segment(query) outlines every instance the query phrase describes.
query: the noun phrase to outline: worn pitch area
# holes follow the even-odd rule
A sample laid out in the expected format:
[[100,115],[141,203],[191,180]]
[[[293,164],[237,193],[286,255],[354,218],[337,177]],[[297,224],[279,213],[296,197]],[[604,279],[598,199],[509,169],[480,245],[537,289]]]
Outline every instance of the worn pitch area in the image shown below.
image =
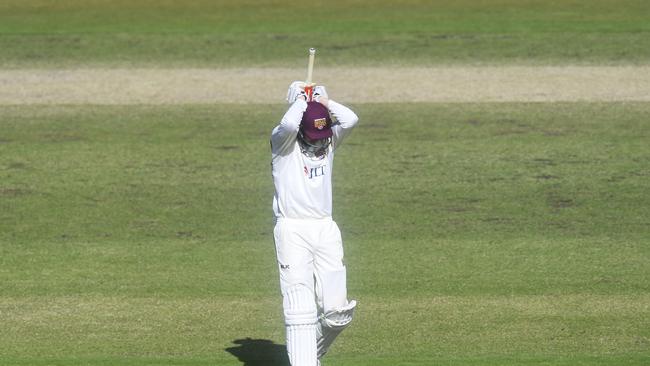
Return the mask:
[[[318,83],[326,85],[332,98],[348,103],[435,102],[538,102],[583,101],[619,102],[632,101],[650,101],[650,66],[555,66],[537,67],[515,66],[433,67],[399,68],[392,67],[322,68],[315,70],[314,78]],[[50,104],[89,104],[112,105],[135,104],[199,104],[222,103],[282,103],[288,84],[305,76],[303,70],[280,68],[178,69],[83,69],[40,69],[0,70],[0,105]]]

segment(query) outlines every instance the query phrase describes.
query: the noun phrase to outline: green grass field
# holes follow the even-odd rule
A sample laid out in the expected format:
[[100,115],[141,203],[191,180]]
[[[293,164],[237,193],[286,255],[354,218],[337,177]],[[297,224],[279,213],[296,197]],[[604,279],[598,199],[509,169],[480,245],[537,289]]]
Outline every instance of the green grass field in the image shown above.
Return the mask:
[[[355,321],[324,359],[323,366],[463,365],[648,365],[650,359],[650,103],[361,103],[350,106],[361,116],[360,125],[336,154],[334,216],[343,231],[350,296],[360,301]],[[242,105],[0,105],[0,365],[87,365],[288,366],[272,232],[269,133],[287,106],[261,104]],[[557,64],[636,65],[650,62],[650,7],[646,1],[563,1],[404,2],[302,3],[235,1],[208,2],[34,1],[0,2],[0,65],[2,69],[106,67],[262,67],[267,66],[304,67],[306,48],[319,47],[319,65]],[[309,12],[323,17],[315,23]]]
[[[365,121],[338,154],[335,206],[346,239],[351,293],[360,300],[358,320],[332,352],[330,364],[351,365],[426,364],[646,364],[650,333],[648,245],[648,125],[648,104],[580,104],[428,105],[356,106]],[[252,111],[244,106],[126,107],[3,107],[3,142],[0,146],[2,215],[1,294],[3,364],[207,364],[242,365],[228,350],[234,341],[248,337],[283,344],[271,228],[267,135],[282,106],[266,106]]]
[[302,67],[304,50],[310,47],[319,48],[319,65],[408,65],[500,63],[507,62],[542,64],[647,64],[650,57],[650,3],[644,0],[543,1],[538,0],[444,1],[419,0],[399,1],[326,1],[308,2],[272,1],[237,1],[69,0],[4,0],[0,5],[0,65],[11,68],[85,65],[218,66],[264,65],[287,67],[293,65]]

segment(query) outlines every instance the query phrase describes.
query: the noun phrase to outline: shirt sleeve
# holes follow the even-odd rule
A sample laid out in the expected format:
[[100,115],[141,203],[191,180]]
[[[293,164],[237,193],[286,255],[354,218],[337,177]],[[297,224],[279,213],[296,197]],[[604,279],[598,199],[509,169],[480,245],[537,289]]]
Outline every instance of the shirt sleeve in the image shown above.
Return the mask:
[[281,155],[285,155],[292,151],[295,144],[302,116],[307,107],[307,102],[301,99],[298,99],[290,106],[280,122],[273,130],[271,136],[271,149],[273,154]]
[[332,142],[335,149],[340,145],[343,139],[349,135],[358,122],[358,117],[352,110],[345,106],[330,99],[328,102],[328,107],[331,113],[337,122],[332,128],[333,134]]

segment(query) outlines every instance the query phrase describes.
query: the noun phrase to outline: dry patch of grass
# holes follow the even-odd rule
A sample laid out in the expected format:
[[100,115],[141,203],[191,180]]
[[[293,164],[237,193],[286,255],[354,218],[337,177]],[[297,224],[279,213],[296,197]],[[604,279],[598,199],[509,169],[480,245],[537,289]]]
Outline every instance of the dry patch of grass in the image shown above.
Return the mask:
[[[318,68],[315,72],[316,81],[328,87],[332,98],[350,103],[435,102],[547,102],[570,101],[650,101],[650,66],[558,66],[539,67],[507,66],[501,67],[374,67]],[[0,104],[104,104],[109,105],[140,104],[282,103],[289,83],[304,77],[303,70],[283,68],[164,69],[135,69],[0,70]]]

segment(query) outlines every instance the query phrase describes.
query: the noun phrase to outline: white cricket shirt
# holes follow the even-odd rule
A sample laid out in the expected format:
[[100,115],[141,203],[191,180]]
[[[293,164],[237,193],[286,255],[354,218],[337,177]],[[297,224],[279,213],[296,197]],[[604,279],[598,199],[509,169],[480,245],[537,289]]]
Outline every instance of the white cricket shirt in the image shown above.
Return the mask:
[[330,218],[332,214],[332,185],[331,180],[334,152],[358,121],[357,115],[351,110],[342,104],[329,100],[328,107],[334,122],[332,128],[333,133],[332,142],[328,154],[321,158],[311,158],[302,154],[297,138],[298,131],[303,114],[307,107],[307,103],[300,98],[290,106],[279,124],[273,130],[271,136],[272,164],[272,172],[275,189],[273,204],[273,210],[276,218],[307,219],[315,219]]

